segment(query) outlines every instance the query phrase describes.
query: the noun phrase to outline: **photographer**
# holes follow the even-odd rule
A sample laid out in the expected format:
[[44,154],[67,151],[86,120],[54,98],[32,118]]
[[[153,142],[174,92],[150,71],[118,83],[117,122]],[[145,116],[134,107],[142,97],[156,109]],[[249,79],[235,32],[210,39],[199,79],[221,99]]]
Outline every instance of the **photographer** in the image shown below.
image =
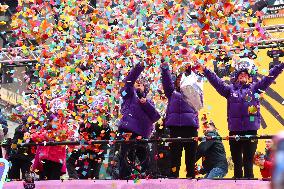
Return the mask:
[[[202,161],[203,170],[199,172],[206,174],[205,178],[209,179],[218,178],[222,178],[227,174],[228,170],[228,164],[227,162],[225,149],[223,144],[221,140],[210,140],[206,141],[202,141],[199,145],[197,149],[196,157],[196,161],[198,161],[201,157]],[[215,125],[212,121],[208,122],[203,123],[203,132],[205,137],[220,137],[220,136],[217,131],[217,129]]]

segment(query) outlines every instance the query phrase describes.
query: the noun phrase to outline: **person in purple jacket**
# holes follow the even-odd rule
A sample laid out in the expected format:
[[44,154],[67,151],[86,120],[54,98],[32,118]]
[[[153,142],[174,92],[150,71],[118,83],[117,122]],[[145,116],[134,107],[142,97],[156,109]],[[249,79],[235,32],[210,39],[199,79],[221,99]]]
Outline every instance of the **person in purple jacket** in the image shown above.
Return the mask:
[[[268,76],[264,77],[259,81],[254,81],[252,76],[247,68],[243,68],[236,71],[235,77],[230,85],[225,84],[216,74],[205,67],[201,66],[205,76],[211,84],[217,91],[220,94],[227,99],[227,118],[230,136],[234,136],[257,135],[257,131],[260,127],[260,103],[259,94],[263,93],[274,81],[284,68],[284,64],[280,63],[272,68]],[[257,141],[244,140],[246,141],[229,140],[231,154],[234,165],[234,178],[254,178],[253,169],[253,158],[257,148]],[[242,167],[244,167],[244,176],[243,171]]]
[[[139,76],[144,69],[144,67],[140,62],[131,70],[127,76],[124,81],[124,86],[121,90],[122,97],[123,101],[121,109],[122,117],[120,121],[118,130],[120,134],[126,136],[130,136],[129,139],[136,139],[137,137],[146,139],[149,138],[153,129],[153,124],[160,119],[160,115],[155,108],[154,104],[151,100],[146,97],[147,96],[148,88],[146,84],[142,79],[138,80]],[[125,143],[121,145],[120,164],[119,169],[121,179],[128,178],[131,174],[132,171],[128,164],[129,160],[128,152],[133,148],[134,144],[129,143],[127,144]],[[148,163],[147,158],[146,145],[142,146],[142,148],[140,144],[140,148],[135,149],[135,154],[142,163],[143,161],[141,172],[147,172]]]
[[[186,138],[193,137],[197,137],[198,135],[199,122],[198,119],[198,112],[190,105],[186,102],[182,95],[180,87],[181,78],[182,74],[179,74],[174,83],[169,69],[169,64],[162,60],[161,68],[162,74],[162,83],[165,94],[168,99],[168,104],[166,112],[165,126],[169,128],[171,138],[175,138],[179,137]],[[182,152],[183,148],[185,148],[185,159],[187,175],[185,176],[188,178],[195,178],[195,171],[196,152],[198,144],[196,140],[191,142],[179,143],[170,143],[171,167],[172,167],[171,174],[173,178],[178,178],[180,169]]]

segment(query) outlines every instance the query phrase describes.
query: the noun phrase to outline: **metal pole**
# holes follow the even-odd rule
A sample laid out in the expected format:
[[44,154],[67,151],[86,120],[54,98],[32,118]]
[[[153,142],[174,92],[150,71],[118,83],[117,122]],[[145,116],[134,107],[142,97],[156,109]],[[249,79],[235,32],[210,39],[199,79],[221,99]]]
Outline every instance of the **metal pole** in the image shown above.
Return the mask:
[[[49,142],[33,143],[35,142],[18,144],[18,146],[48,146],[67,145],[83,145],[104,144],[111,144],[132,143],[144,143],[165,142],[185,142],[198,141],[219,140],[237,140],[235,141],[244,140],[254,140],[271,139],[275,136],[273,135],[248,135],[242,136],[234,135],[236,136],[216,137],[200,137],[180,138],[167,138],[149,139],[129,140],[99,140],[87,141],[83,140],[79,141],[73,141],[53,142]],[[10,145],[4,143],[1,145],[3,146]]]

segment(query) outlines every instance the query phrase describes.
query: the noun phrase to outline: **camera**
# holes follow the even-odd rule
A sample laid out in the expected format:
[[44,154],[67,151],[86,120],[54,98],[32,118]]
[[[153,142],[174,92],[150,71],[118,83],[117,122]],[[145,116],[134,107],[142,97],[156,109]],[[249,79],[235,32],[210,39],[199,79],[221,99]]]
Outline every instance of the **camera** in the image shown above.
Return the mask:
[[108,25],[109,26],[114,26],[118,25],[118,20],[116,19],[115,18],[113,22],[109,22]]
[[279,64],[280,64],[279,57],[283,57],[284,55],[284,51],[279,49],[280,50],[271,50],[267,51],[267,55],[271,58],[273,58],[273,61],[269,63],[269,69],[271,69],[275,66]]
[[31,173],[27,172],[26,174],[25,172],[25,179],[23,184],[24,188],[25,189],[34,189],[35,187],[34,179],[34,175]]
[[256,59],[257,57],[256,53],[254,51],[250,51],[246,53],[245,53],[242,55],[240,55],[240,58],[245,58]]
[[283,57],[284,55],[284,50],[271,50],[267,51],[267,56],[271,57],[269,58],[273,58],[278,57],[276,58],[280,57]]
[[[231,60],[231,58],[227,56],[221,57],[223,56],[217,56],[215,61],[213,62],[214,66],[214,71],[218,76],[218,77],[222,78],[230,75],[231,65],[230,63],[229,65],[229,60]],[[223,64],[221,65],[223,66],[218,66],[219,63]]]
[[24,182],[23,186],[24,184],[24,189],[34,189],[35,188],[35,184],[33,183],[28,183]]

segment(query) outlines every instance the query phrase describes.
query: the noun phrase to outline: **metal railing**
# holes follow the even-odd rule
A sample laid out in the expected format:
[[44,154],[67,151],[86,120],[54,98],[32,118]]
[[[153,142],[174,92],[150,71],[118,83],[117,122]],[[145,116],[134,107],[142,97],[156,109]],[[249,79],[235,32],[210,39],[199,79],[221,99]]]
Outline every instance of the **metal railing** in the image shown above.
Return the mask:
[[[227,136],[223,137],[219,136],[205,137],[207,136],[200,137],[180,138],[158,138],[144,139],[140,139],[132,140],[134,139],[128,140],[123,139],[113,140],[95,140],[87,141],[83,140],[79,141],[67,141],[57,142],[53,141],[35,142],[16,144],[19,146],[25,147],[30,146],[47,146],[68,145],[84,145],[105,144],[111,144],[132,143],[150,143],[169,142],[167,143],[174,142],[183,142],[200,141],[205,142],[203,141],[214,140],[237,140],[235,141],[244,140],[254,140],[271,139],[275,136],[273,135],[245,135],[243,136],[239,135],[235,135],[233,136]],[[4,143],[0,145],[5,146],[9,145],[10,144]]]

